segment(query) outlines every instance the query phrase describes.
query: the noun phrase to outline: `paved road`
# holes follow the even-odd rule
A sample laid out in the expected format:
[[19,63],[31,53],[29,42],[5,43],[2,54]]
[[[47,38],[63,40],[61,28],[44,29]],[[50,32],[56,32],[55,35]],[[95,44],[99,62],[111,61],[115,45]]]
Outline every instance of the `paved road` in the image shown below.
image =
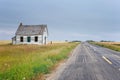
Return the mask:
[[74,51],[71,57],[69,58],[64,67],[63,70],[57,72],[60,72],[58,73],[50,80],[120,80],[120,53],[115,51],[97,46],[89,44],[89,43],[84,42],[80,44]]

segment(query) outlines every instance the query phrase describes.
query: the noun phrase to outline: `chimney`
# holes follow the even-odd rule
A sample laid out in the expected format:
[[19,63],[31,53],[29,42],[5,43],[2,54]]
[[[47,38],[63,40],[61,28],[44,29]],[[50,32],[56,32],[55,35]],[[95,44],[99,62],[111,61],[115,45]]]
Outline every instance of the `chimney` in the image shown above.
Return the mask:
[[22,26],[22,24],[21,22],[19,26]]

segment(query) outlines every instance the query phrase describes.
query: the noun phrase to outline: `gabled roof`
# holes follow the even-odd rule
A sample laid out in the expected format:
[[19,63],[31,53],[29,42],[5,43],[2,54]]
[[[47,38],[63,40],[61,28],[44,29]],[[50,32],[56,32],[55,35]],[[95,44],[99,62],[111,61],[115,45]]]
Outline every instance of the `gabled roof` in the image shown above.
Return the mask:
[[22,25],[22,24],[21,22],[16,32],[16,35],[22,35],[26,36],[35,35],[44,35],[42,34],[46,31],[48,35],[48,32],[47,25],[41,24],[43,25]]

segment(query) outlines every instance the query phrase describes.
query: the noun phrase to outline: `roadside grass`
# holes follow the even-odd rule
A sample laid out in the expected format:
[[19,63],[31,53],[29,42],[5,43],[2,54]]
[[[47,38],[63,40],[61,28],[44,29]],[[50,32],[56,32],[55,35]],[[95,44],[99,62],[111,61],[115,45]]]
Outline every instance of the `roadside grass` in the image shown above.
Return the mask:
[[116,42],[114,45],[114,41],[112,44],[107,43],[103,42],[105,43],[99,42],[93,42],[91,43],[102,47],[108,48],[113,50],[118,51],[120,52],[120,44],[116,44]]
[[45,74],[49,73],[52,67],[58,63],[56,62],[60,62],[59,61],[64,59],[68,57],[69,53],[80,43],[59,43],[61,44],[44,45],[45,46],[35,45],[9,45],[11,44],[5,45],[0,45],[0,80],[37,80],[36,77],[38,76],[42,77]]

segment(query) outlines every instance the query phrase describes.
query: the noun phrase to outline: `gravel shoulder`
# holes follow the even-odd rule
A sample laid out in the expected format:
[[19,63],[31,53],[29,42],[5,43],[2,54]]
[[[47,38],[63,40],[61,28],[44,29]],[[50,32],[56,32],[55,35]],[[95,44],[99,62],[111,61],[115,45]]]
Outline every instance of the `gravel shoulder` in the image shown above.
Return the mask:
[[67,68],[67,66],[71,64],[72,61],[73,63],[76,57],[76,54],[73,53],[77,53],[76,52],[80,46],[80,43],[71,53],[68,59],[63,61],[57,65],[59,66],[49,74],[45,75],[46,77],[46,79],[44,80],[57,80],[65,69]]

